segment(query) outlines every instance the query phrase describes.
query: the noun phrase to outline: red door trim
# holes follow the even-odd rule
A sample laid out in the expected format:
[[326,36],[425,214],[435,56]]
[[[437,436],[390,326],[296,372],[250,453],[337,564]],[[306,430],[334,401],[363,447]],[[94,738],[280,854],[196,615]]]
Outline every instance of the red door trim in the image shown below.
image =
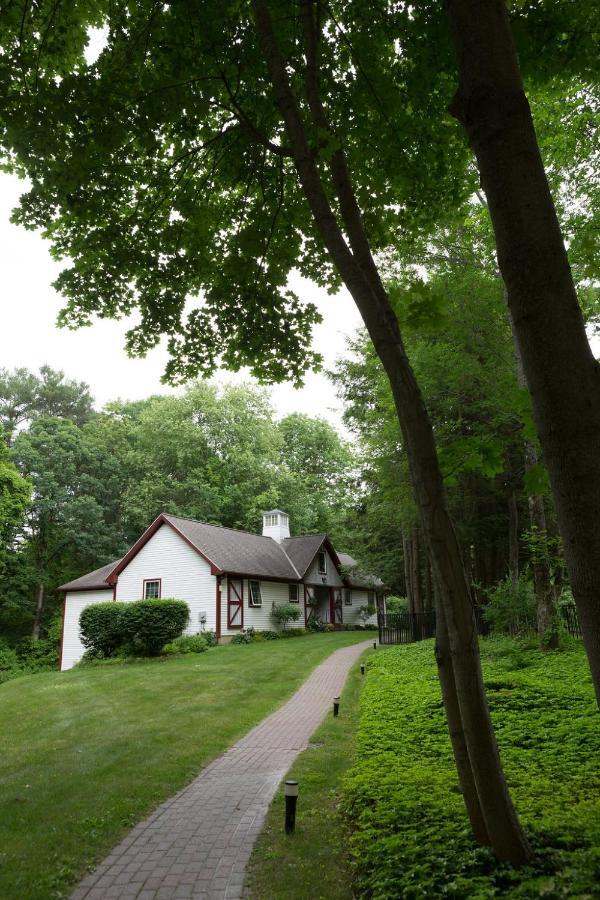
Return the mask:
[[[228,581],[227,624],[228,628],[234,630],[243,628],[243,618],[244,608],[243,604],[244,588],[244,583],[243,579],[233,579],[229,576]],[[232,624],[232,619],[236,618],[235,610],[239,610],[239,623]],[[237,590],[236,583],[240,584],[240,591]],[[232,586],[235,597],[232,599]],[[232,610],[234,611],[233,617]]]

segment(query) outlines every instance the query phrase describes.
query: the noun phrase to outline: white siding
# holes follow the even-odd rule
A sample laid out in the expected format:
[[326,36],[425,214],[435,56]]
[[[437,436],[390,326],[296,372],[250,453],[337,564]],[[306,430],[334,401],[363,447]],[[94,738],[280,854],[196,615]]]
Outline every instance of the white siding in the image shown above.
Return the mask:
[[[359,612],[360,607],[368,605],[368,591],[365,589],[352,589],[351,593],[352,603],[349,607],[345,605],[345,592],[344,595],[344,602],[343,619],[345,624],[362,624],[362,620],[359,616]],[[367,620],[367,624],[377,624],[377,616],[376,614]],[[375,605],[375,599],[373,599],[373,605]]]
[[161,579],[161,597],[186,601],[190,609],[190,621],[185,633],[194,634],[201,630],[200,617],[206,615],[205,630],[216,631],[216,578],[211,574],[210,565],[167,524],[163,524],[134,557],[118,577],[116,600],[120,602],[135,601],[143,598],[143,584],[146,579]]
[[[282,605],[287,605],[289,601],[288,583],[268,581],[260,581],[262,603],[262,607],[253,607],[249,605],[249,588],[248,579],[243,579],[243,628],[253,627],[257,630],[276,630],[276,626],[271,616],[273,604]],[[222,635],[235,635],[241,629],[227,629],[227,579],[222,578]],[[299,584],[299,601],[298,606],[301,612],[298,622],[288,623],[287,628],[302,628],[305,624],[303,584]]]
[[332,560],[329,554],[325,550],[326,556],[326,563],[327,573],[324,575],[318,571],[318,552],[305,575],[304,580],[307,584],[315,584],[332,586],[337,587],[342,586],[342,581]]
[[85,650],[80,640],[79,617],[84,608],[92,604],[111,601],[113,596],[112,589],[106,590],[94,590],[66,592],[65,600],[64,623],[61,662],[61,671],[72,668],[81,658]]

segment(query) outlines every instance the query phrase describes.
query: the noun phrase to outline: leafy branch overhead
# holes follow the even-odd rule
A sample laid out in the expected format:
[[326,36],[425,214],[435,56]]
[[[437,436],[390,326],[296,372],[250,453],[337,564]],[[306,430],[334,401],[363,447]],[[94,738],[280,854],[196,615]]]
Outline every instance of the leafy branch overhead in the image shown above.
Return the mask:
[[[335,290],[339,283],[299,188],[247,2],[217,9],[212,3],[99,2],[23,2],[9,4],[0,24],[0,79],[8,87],[0,106],[0,139],[12,170],[32,180],[14,219],[31,228],[43,228],[57,258],[70,260],[55,284],[67,301],[60,322],[74,328],[96,317],[116,317],[138,311],[141,320],[128,334],[128,350],[143,354],[166,333],[170,355],[167,378],[178,382],[221,365],[236,370],[247,365],[260,380],[298,380],[320,360],[310,349],[310,331],[319,318],[316,308],[290,288],[289,275],[296,270]],[[343,141],[370,240],[375,250],[426,233],[430,222],[443,219],[474,186],[462,137],[445,112],[453,90],[453,61],[440,4],[422,3],[417,9],[357,3],[330,6],[320,45],[321,89],[331,124],[326,128],[309,126],[309,141],[321,171]],[[286,3],[271,4],[293,87],[302,98],[304,59]],[[567,14],[561,10],[518,12],[527,63],[545,35],[546,19]],[[85,60],[90,28],[105,29],[106,43],[94,63]],[[570,66],[584,65],[587,44],[584,39]],[[573,58],[570,41],[553,50],[555,57]]]

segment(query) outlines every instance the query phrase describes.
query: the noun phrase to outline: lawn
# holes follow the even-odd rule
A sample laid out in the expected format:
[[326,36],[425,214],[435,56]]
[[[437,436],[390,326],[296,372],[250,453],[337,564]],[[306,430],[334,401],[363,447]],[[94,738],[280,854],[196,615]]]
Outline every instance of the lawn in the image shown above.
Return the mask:
[[512,794],[535,851],[533,864],[519,873],[497,864],[489,852],[473,846],[458,788],[439,692],[431,642],[379,650],[368,655],[368,674],[362,683],[356,673],[349,681],[343,704],[345,720],[326,722],[314,738],[322,745],[308,750],[297,760],[292,773],[301,782],[297,834],[287,838],[282,832],[282,798],[275,799],[251,861],[250,880],[253,900],[262,900],[268,885],[271,900],[344,900],[355,897],[383,900],[443,898],[482,900],[499,897],[591,900],[599,896],[600,872],[600,722],[587,665],[581,646],[574,642],[562,653],[543,654],[507,640],[489,639],[481,643],[484,674],[493,717]]
[[51,900],[65,896],[69,888],[124,835],[125,831],[171,794],[190,781],[200,769],[290,696],[318,663],[339,647],[365,639],[361,632],[341,632],[267,643],[218,647],[200,655],[127,663],[110,663],[58,673],[42,673],[16,679],[0,686],[0,733],[3,737],[0,764],[0,895],[3,900]]

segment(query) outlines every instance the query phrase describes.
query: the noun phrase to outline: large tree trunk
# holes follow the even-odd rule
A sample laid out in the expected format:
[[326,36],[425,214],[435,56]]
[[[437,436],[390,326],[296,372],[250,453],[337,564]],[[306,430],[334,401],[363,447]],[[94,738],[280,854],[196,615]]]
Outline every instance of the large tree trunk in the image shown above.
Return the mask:
[[40,581],[36,589],[36,606],[32,630],[32,639],[35,641],[40,640],[41,624],[44,606],[45,594],[45,589],[44,584]]
[[414,527],[412,533],[412,583],[414,611],[415,614],[420,614],[423,610],[422,595],[420,577],[420,564],[419,541],[419,535],[418,528]]
[[464,127],[476,158],[495,233],[499,266],[507,289],[508,301],[532,401],[535,422],[550,479],[566,561],[597,696],[600,703],[600,529],[596,526],[600,507],[600,368],[591,353],[556,213],[545,174],[530,111],[524,91],[504,0],[448,0],[447,6],[459,69],[459,87],[450,109]]
[[414,613],[414,599],[412,577],[412,543],[405,529],[402,529],[402,536],[403,552],[405,581],[406,587],[407,607],[410,614]]
[[[357,305],[389,379],[410,466],[411,479],[425,541],[431,557],[447,628],[460,716],[472,775],[490,844],[499,858],[517,865],[526,863],[531,853],[508,794],[484,692],[478,644],[469,589],[454,528],[450,520],[431,424],[404,349],[396,317],[375,265],[342,149],[335,149],[328,159],[331,180],[339,205],[340,221],[331,207],[308,140],[298,100],[290,86],[286,65],[277,41],[266,0],[253,0],[255,19],[278,107],[281,113],[299,180],[313,215],[314,222],[336,268]],[[302,0],[301,9],[305,34],[306,64],[306,94],[314,126],[330,134],[329,124],[319,96],[318,31],[313,2]]]
[[[559,636],[556,605],[557,601],[552,580],[551,566],[548,551],[548,535],[543,495],[531,494],[528,498],[529,517],[532,531],[536,538],[536,545],[533,549],[532,566],[536,604],[536,621],[538,638],[540,649],[545,651],[559,649]],[[536,443],[525,438],[524,449],[525,473],[529,472],[539,463]],[[526,380],[518,344],[515,337],[515,355],[518,383],[521,388],[527,388]],[[511,327],[515,331],[509,315]]]
[[469,758],[462,722],[452,661],[452,656],[443,609],[436,592],[436,632],[435,655],[449,734],[463,798],[475,839],[481,845],[490,845],[490,840],[482,812]]
[[515,487],[511,487],[508,500],[509,518],[509,575],[513,592],[516,594],[518,590],[519,572],[519,521],[518,506]]

